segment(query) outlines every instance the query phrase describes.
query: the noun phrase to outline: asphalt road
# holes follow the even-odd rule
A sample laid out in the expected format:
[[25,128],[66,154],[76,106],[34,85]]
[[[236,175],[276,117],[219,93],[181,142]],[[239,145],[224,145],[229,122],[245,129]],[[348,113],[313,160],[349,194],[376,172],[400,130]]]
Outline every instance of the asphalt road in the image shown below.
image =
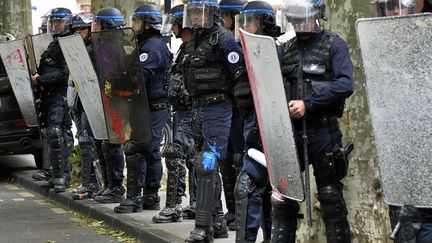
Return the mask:
[[89,221],[81,219],[77,215],[67,211],[42,197],[23,188],[14,183],[9,181],[8,174],[8,170],[19,168],[34,167],[34,162],[30,155],[25,156],[0,156],[0,242],[20,243],[25,242],[59,243],[60,242],[119,242],[115,237],[104,235],[99,235],[95,228],[88,227]]

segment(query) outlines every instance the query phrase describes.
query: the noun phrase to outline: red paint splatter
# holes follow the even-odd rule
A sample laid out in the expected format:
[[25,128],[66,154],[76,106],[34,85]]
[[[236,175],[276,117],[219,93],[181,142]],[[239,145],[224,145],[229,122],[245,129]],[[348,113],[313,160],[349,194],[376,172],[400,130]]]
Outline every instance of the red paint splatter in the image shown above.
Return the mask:
[[[25,60],[22,53],[20,49],[15,49],[12,53],[8,55],[5,59],[4,65],[6,66],[10,66],[17,61],[19,64],[18,68],[22,69],[20,70],[24,70],[26,69]],[[14,61],[14,62],[12,61],[13,59]]]
[[115,133],[120,143],[123,144],[126,142],[125,135],[122,128],[123,128],[120,121],[121,118],[117,111],[118,110],[113,109],[111,105],[111,102],[109,98],[106,94],[105,92],[101,92],[103,97],[104,104],[107,113],[110,114],[111,122]]
[[25,65],[24,61],[23,54],[22,54],[20,49],[17,49],[16,51],[16,55],[15,57],[18,61],[20,63],[20,67],[21,69],[25,69]]
[[282,178],[279,179],[279,184],[280,184],[282,189],[285,190],[286,190],[287,186],[286,181]]

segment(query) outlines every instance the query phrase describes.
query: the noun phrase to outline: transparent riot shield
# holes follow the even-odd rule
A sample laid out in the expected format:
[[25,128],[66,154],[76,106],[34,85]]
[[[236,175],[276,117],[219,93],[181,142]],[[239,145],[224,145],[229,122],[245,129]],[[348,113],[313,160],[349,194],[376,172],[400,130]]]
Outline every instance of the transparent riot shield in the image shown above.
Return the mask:
[[37,65],[41,64],[40,63],[41,56],[44,51],[46,51],[50,43],[53,42],[53,38],[52,34],[47,33],[44,33],[35,35],[32,36],[33,48]]
[[31,83],[29,68],[27,61],[27,57],[23,39],[6,42],[0,44],[0,54],[5,68],[14,93],[16,97],[20,109],[27,126],[32,127],[38,126],[38,115],[35,103],[35,100]]
[[243,49],[251,88],[262,141],[267,164],[267,168],[273,189],[288,198],[299,201],[304,200],[304,193],[300,167],[292,128],[288,105],[285,94],[281,71],[274,40],[270,37],[250,34],[240,29],[240,36]]
[[379,163],[379,167],[385,202],[392,205],[410,205],[418,207],[432,207],[432,165],[431,161],[432,155],[432,58],[431,42],[432,38],[432,15],[428,14],[399,17],[361,19],[357,21],[356,27],[366,81],[366,89],[370,112],[377,158]]
[[24,39],[28,60],[29,67],[31,74],[37,73],[37,67],[39,66],[41,58],[42,53],[47,50],[47,49],[49,45],[53,40],[53,38],[51,34],[44,33],[44,34],[31,35],[27,35]]
[[75,89],[78,93],[82,104],[85,111],[95,138],[100,139],[108,139],[107,129],[101,95],[101,91],[96,73],[93,68],[93,66],[82,38],[80,35],[66,36],[58,39],[64,56],[67,63],[70,75],[75,85]]
[[101,89],[102,99],[109,140],[113,143],[123,143],[130,139],[134,140],[140,143],[147,143],[152,141],[152,135],[150,115],[147,97],[141,71],[140,72],[137,44],[134,31],[130,28],[92,32],[92,40],[94,52],[94,62]]

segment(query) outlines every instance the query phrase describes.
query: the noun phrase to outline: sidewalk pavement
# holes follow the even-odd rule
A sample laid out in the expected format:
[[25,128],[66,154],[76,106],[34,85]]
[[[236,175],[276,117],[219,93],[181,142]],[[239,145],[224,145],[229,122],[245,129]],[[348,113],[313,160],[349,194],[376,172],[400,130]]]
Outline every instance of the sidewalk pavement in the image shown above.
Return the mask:
[[[26,188],[42,195],[70,209],[89,217],[103,221],[112,228],[124,231],[131,236],[136,238],[143,242],[184,242],[190,232],[194,227],[194,220],[190,220],[184,219],[183,222],[159,224],[152,223],[152,217],[160,212],[157,210],[144,210],[140,213],[124,214],[117,214],[112,209],[119,204],[100,204],[92,200],[77,201],[72,199],[70,191],[56,194],[53,189],[49,189],[40,186],[44,183],[33,180],[31,176],[35,170],[18,170],[12,172],[12,176],[16,182]],[[230,243],[235,242],[235,231],[229,231],[229,237],[225,239],[214,239],[218,243]],[[161,199],[161,209],[165,204],[166,192],[158,192]],[[260,229],[257,242],[262,242],[262,233]],[[189,199],[183,197],[183,204],[187,205]]]

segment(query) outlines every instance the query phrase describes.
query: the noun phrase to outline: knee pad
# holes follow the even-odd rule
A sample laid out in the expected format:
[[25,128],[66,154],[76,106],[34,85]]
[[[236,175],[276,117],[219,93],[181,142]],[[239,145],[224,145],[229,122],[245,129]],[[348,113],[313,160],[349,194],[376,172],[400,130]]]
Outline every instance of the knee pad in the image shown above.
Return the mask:
[[139,163],[139,159],[140,155],[138,154],[133,154],[131,155],[126,155],[126,166],[128,169],[129,171],[129,168],[137,168]]
[[168,143],[163,155],[167,160],[173,160],[179,158],[181,159],[185,157],[184,151],[182,146],[180,144],[174,143]]
[[130,156],[139,153],[139,149],[138,144],[137,142],[133,140],[130,140],[126,142],[124,149],[124,153],[126,156]]
[[53,149],[60,149],[64,141],[63,134],[63,130],[60,126],[56,125],[52,125],[47,128],[47,139],[48,143],[52,146]]
[[330,186],[325,186],[318,189],[318,199],[321,204],[321,209],[324,220],[329,220],[341,218],[345,218],[347,214],[347,210],[346,205],[341,192],[337,186],[333,185],[328,185]]
[[252,179],[246,172],[242,171],[241,171],[237,179],[237,182],[234,189],[234,193],[236,201],[239,201],[243,199],[248,197],[248,196],[256,187]]
[[216,171],[217,167],[217,159],[216,155],[212,152],[208,151],[204,151],[199,153],[199,154],[195,156],[195,172],[199,175],[207,175],[212,173]]

